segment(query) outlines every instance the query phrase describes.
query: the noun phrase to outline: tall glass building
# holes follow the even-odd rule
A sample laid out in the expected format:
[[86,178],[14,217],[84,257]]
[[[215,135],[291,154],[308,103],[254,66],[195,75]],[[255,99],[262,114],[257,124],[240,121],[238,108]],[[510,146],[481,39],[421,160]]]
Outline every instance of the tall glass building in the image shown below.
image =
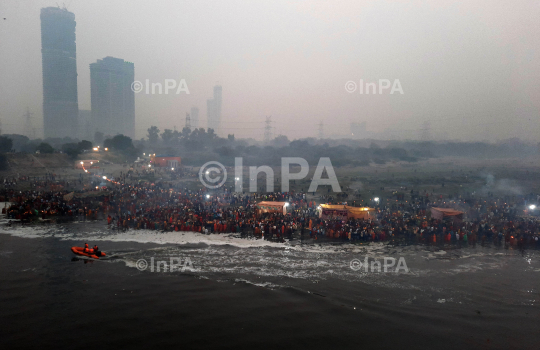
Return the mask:
[[108,56],[90,64],[91,94],[91,103],[92,121],[94,130],[113,136],[117,134],[121,134],[134,138],[135,136],[135,115],[134,92],[131,86],[134,81],[134,64],[121,59]]
[[207,100],[207,127],[214,129],[215,133],[219,135],[221,132],[221,121],[222,99],[222,88],[219,84],[213,87],[213,99]]
[[45,138],[52,137],[64,137],[68,136],[75,137],[78,133],[78,104],[77,81],[75,19],[74,14],[64,9],[56,7],[48,7],[41,9],[42,68],[43,74],[43,106],[44,134]]

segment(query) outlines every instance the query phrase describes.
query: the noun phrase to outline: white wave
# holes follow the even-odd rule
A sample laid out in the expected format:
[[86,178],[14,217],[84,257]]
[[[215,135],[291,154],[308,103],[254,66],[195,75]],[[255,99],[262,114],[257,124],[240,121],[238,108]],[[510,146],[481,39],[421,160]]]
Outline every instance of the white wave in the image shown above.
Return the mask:
[[235,283],[244,283],[254,285],[260,287],[268,288],[272,289],[277,288],[283,287],[282,286],[274,284],[270,282],[257,283],[253,282],[243,279],[235,279]]
[[207,235],[203,233],[182,231],[164,232],[149,230],[130,230],[123,232],[99,228],[85,227],[86,231],[82,231],[79,225],[69,225],[67,226],[51,226],[47,227],[37,226],[16,226],[0,228],[1,233],[23,238],[46,238],[53,237],[61,240],[84,241],[104,241],[184,245],[193,244],[206,244],[210,246],[221,246],[228,245],[240,248],[277,248],[284,249],[284,254],[288,250],[312,253],[330,254],[346,252],[348,253],[363,254],[374,257],[389,253],[385,250],[386,246],[382,243],[372,243],[361,246],[350,244],[336,245],[308,244],[301,244],[297,241],[282,243],[272,242],[262,239],[242,238],[235,234],[211,234]]
[[283,248],[285,244],[258,239],[251,239],[236,237],[232,234],[216,234],[206,235],[195,232],[163,232],[148,230],[131,230],[124,232],[120,232],[109,230],[97,230],[85,232],[80,232],[77,227],[72,231],[65,227],[47,228],[32,226],[14,227],[0,229],[0,233],[8,234],[14,236],[24,238],[43,238],[54,237],[63,240],[73,240],[80,241],[84,240],[122,242],[152,243],[159,244],[195,244],[204,243],[210,245],[229,245],[241,248],[254,247],[272,247]]

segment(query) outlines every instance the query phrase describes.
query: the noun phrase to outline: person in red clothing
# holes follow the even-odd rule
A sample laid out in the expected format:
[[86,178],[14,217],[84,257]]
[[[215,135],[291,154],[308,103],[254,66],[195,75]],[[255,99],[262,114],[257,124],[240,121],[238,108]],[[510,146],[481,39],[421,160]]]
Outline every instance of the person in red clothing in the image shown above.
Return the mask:
[[100,252],[97,245],[94,245],[93,250],[93,254],[99,257],[100,255],[101,257],[101,250]]

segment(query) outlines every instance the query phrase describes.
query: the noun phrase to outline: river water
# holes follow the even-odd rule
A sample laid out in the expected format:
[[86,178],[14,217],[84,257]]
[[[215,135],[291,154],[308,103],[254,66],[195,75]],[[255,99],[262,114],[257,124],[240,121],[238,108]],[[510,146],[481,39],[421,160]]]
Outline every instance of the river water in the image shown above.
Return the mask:
[[[155,231],[137,231],[119,232],[108,230],[103,223],[73,223],[59,226],[3,227],[0,231],[0,316],[2,320],[0,344],[10,347],[39,347],[71,348],[81,345],[132,348],[182,347],[193,348],[331,348],[365,347],[372,348],[413,348],[540,349],[540,251],[532,249],[523,251],[488,246],[440,247],[419,245],[393,246],[381,243],[355,244],[338,242],[294,241],[283,244],[238,237],[232,234],[213,235],[185,232],[160,233]],[[70,246],[82,246],[85,242],[98,245],[108,256],[100,261],[73,258]],[[171,272],[160,261],[170,265],[171,258],[180,267]],[[354,263],[355,259],[369,264],[367,269]],[[389,266],[378,271],[377,262],[384,266],[385,258]],[[399,270],[391,264],[400,260]]]

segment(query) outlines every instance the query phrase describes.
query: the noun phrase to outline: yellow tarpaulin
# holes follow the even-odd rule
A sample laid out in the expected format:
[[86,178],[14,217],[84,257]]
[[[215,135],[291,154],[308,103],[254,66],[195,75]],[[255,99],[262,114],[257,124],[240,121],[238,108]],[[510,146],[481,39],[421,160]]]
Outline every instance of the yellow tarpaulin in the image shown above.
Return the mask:
[[263,202],[261,202],[257,203],[257,207],[261,213],[272,212],[282,212],[284,215],[286,212],[286,202],[261,201]]
[[324,219],[329,218],[333,218],[345,220],[349,218],[364,219],[375,218],[375,209],[367,207],[354,207],[345,205],[341,205],[321,204],[319,217]]

